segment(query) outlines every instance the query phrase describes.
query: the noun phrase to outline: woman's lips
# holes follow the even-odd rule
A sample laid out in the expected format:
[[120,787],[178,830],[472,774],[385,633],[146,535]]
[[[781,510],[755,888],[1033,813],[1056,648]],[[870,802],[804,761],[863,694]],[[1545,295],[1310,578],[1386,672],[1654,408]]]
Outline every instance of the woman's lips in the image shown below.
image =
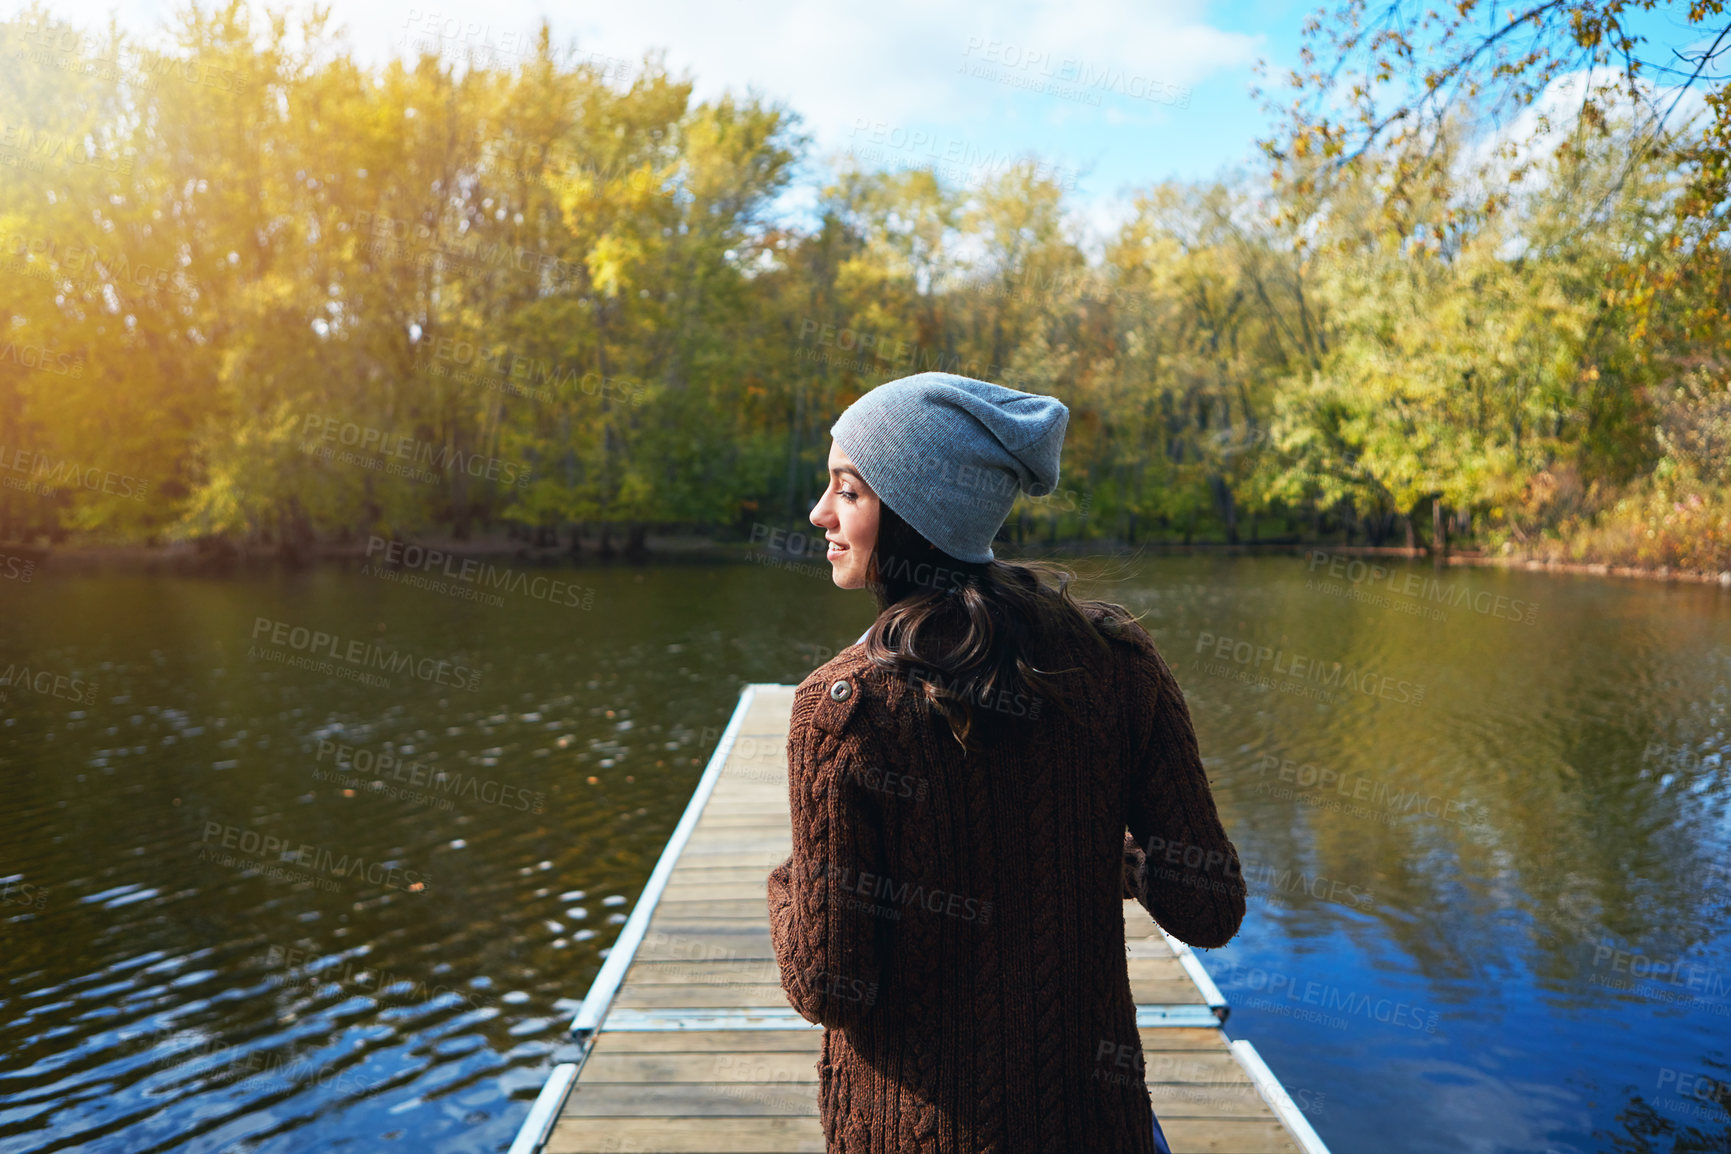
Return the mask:
[[846,547],[830,542],[826,551],[826,556],[833,559],[846,551]]

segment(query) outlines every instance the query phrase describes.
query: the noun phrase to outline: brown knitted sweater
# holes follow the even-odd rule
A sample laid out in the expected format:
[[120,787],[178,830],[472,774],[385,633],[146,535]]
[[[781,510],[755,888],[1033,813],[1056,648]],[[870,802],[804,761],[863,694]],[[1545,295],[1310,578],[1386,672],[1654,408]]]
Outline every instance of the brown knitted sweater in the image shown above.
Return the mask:
[[[1114,631],[1109,665],[1077,655],[1081,726],[1048,704],[1010,740],[966,756],[937,715],[923,716],[916,685],[876,669],[856,643],[807,677],[795,692],[788,743],[794,853],[768,878],[769,913],[782,986],[799,1014],[826,1027],[819,1067],[819,1114],[830,1154],[1019,1154],[1037,1151],[1153,1154],[1150,1098],[1140,1078],[1122,1076],[1142,1063],[1125,958],[1123,900],[1132,895],[1173,935],[1195,946],[1218,947],[1234,937],[1246,910],[1238,857],[1219,820],[1180,689],[1143,628],[1133,624]],[[1130,894],[1134,856],[1125,826],[1141,845],[1154,845],[1159,865],[1151,892]],[[1011,714],[1032,703],[1011,699],[998,705]]]

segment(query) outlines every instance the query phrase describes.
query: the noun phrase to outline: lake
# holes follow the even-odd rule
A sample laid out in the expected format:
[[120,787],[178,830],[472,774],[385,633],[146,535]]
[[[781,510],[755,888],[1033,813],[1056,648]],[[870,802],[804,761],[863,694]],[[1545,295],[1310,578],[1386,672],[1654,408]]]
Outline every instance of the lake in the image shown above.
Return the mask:
[[[834,589],[818,568],[707,564],[521,570],[522,581],[359,569],[359,563],[218,579],[113,574],[0,580],[0,925],[0,1151],[501,1151],[508,1145],[747,682],[796,682],[870,624],[870,598]],[[1252,901],[1237,939],[1200,957],[1233,1006],[1227,1032],[1251,1039],[1335,1153],[1731,1151],[1731,592],[1712,587],[1298,556],[1127,560],[1081,588],[1140,612],[1184,688],[1224,821],[1243,858]]]

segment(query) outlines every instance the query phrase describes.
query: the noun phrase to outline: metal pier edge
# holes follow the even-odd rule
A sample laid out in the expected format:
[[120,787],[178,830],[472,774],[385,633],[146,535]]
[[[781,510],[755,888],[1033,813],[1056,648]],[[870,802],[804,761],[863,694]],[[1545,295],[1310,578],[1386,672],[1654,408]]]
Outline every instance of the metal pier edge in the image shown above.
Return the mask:
[[742,689],[738,703],[710,759],[685,810],[669,838],[633,910],[609,952],[571,1024],[570,1034],[582,1052],[576,1061],[556,1064],[507,1154],[536,1154],[544,1145],[576,1081],[595,1034],[600,1027],[644,937],[659,900],[713,790],[759,688],[776,688],[772,683],[749,683]]
[[1246,1039],[1228,1040],[1228,1048],[1250,1076],[1258,1091],[1306,1154],[1330,1154],[1329,1150],[1279,1080],[1265,1063],[1250,1041]]

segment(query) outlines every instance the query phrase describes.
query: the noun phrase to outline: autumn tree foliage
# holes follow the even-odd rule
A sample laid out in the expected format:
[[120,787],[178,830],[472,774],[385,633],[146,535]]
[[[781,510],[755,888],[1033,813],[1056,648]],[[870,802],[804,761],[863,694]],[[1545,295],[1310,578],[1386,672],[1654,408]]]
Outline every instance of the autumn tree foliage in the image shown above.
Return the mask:
[[[632,548],[653,527],[740,533],[757,521],[799,525],[822,484],[829,423],[848,402],[883,380],[932,368],[1060,396],[1073,411],[1059,493],[1019,503],[1006,530],[1016,539],[1251,540],[1333,535],[1368,544],[1474,544],[1707,568],[1729,568],[1723,90],[1707,43],[1688,77],[1646,63],[1624,3],[1542,3],[1499,13],[1465,1],[1443,12],[1348,3],[1311,25],[1304,69],[1287,78],[1258,165],[1208,182],[1146,187],[1102,246],[1083,243],[1072,193],[1036,158],[984,165],[966,183],[929,169],[877,171],[818,154],[794,111],[754,93],[700,101],[653,56],[623,75],[551,40],[504,62],[424,49],[379,68],[362,68],[317,17],[298,23],[232,3],[185,11],[162,53],[30,9],[0,28],[0,305],[0,540],[213,541],[296,556],[374,535],[471,537],[507,528],[546,547],[575,545],[579,526]],[[1689,19],[1708,32],[1719,6],[1694,4]]]

